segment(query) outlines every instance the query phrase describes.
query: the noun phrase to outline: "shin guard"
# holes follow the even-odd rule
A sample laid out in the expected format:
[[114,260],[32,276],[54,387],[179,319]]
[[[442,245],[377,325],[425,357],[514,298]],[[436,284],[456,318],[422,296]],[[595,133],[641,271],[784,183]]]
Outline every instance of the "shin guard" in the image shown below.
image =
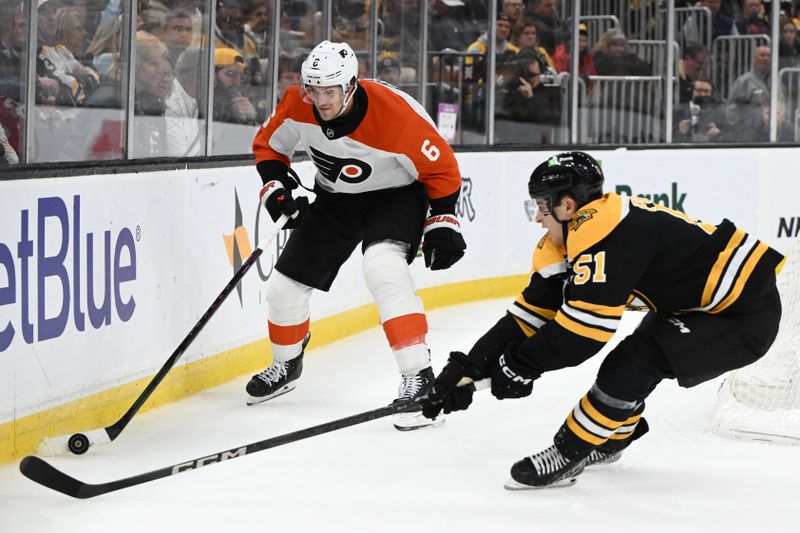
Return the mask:
[[578,403],[569,414],[554,438],[554,442],[563,455],[573,461],[581,460],[589,456],[592,451],[601,446],[609,446],[612,441],[620,452],[633,440],[647,431],[646,421],[643,425],[643,431],[636,431],[644,408],[644,402],[629,402],[610,397],[598,388],[596,384]]

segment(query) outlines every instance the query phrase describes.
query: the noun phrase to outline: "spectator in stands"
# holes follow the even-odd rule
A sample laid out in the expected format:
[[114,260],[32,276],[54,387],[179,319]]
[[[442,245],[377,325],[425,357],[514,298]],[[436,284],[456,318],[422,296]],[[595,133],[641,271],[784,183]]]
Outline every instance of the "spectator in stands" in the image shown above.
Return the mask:
[[48,0],[37,0],[37,28],[39,44],[39,49],[43,44],[54,45],[55,21],[55,17],[57,9],[55,2]]
[[[776,123],[777,127],[776,142],[795,142],[795,135],[791,123],[786,115],[786,107],[783,102],[778,101],[776,109]],[[761,115],[761,119],[756,128],[752,133],[752,138],[747,140],[754,142],[770,142],[770,105],[767,103],[762,106]]]
[[[332,16],[332,40],[339,42],[349,42],[354,50],[365,50],[369,45],[369,40],[371,33],[368,28],[368,24],[366,14],[366,6],[371,4],[369,2],[351,1],[334,2],[332,7],[333,11]],[[383,26],[388,27],[390,23]]]
[[460,0],[434,0],[432,6],[433,13],[429,25],[429,50],[434,51],[450,50],[457,51],[464,51],[477,36],[474,25],[467,19],[464,2]]
[[303,56],[289,56],[280,59],[278,66],[278,101],[282,98],[288,88],[291,86],[299,84],[301,79],[301,68]]
[[[518,52],[520,49],[509,41],[511,26],[508,18],[505,14],[501,13],[497,15],[496,28],[496,40],[495,44],[496,56],[496,64],[501,65],[511,60]],[[484,32],[468,47],[466,51],[471,54],[478,54],[485,56],[488,50],[488,32]],[[480,62],[475,62],[475,69],[478,71],[473,73],[472,79],[483,79],[484,62]],[[473,57],[467,57],[464,64],[469,68],[473,63]]]
[[[167,154],[167,142],[165,114],[165,100],[172,88],[173,80],[172,68],[167,56],[167,47],[149,32],[139,31],[136,36],[134,111],[134,122],[131,157],[159,157]],[[118,61],[109,70],[109,75],[86,101],[77,121],[87,131],[86,135],[73,135],[62,151],[61,160],[99,160],[120,159],[124,153],[122,129],[123,120],[120,113],[123,108],[122,81],[124,73]],[[102,112],[103,108],[111,111]]]
[[620,28],[611,28],[603,34],[593,49],[593,62],[598,75],[609,76],[647,76],[652,75],[652,66],[644,61],[629,50],[626,36]]
[[512,35],[520,31],[524,21],[523,13],[525,6],[523,0],[501,0],[501,12],[508,16],[511,27],[511,31]]
[[[738,35],[737,27],[732,16],[724,12],[721,0],[698,0],[693,7],[705,7],[710,11],[711,17],[712,41],[720,36]],[[684,42],[704,42],[704,35],[701,31],[698,21],[692,16],[687,19],[683,27]]]
[[695,83],[703,72],[708,59],[708,49],[702,44],[698,42],[689,42],[684,48],[682,57],[679,64],[679,103],[685,103],[690,102],[693,98],[693,93],[695,89]]
[[153,35],[139,31],[136,38],[136,57],[135,66],[136,80],[134,102],[134,120],[132,157],[159,157],[167,154],[167,142],[165,112],[166,108],[166,99],[172,89],[173,77],[172,66],[168,59],[168,48]]
[[[488,52],[488,32],[484,32],[466,50],[468,54],[464,59],[463,79],[467,84],[466,90],[462,98],[464,105],[462,106],[461,123],[464,128],[480,130],[484,127],[485,116],[487,65],[486,56]],[[512,60],[519,50],[516,46],[510,43],[508,39],[510,35],[510,23],[506,14],[500,13],[497,16],[495,36],[495,68],[497,73],[502,72],[504,66]]]
[[779,70],[785,68],[796,68],[800,67],[800,52],[797,46],[798,42],[797,38],[798,32],[791,18],[780,23],[779,59]]
[[255,108],[248,98],[242,93],[241,88],[242,81],[245,77],[245,66],[244,59],[236,50],[229,48],[216,48],[214,57],[215,81],[213,115],[215,121],[237,124],[257,124]]
[[0,166],[20,163],[19,162],[19,158],[17,153],[9,141],[3,122],[0,120]]
[[163,18],[163,24],[153,33],[167,46],[169,59],[175,66],[179,57],[186,49],[190,47],[194,39],[194,31],[191,18],[188,13],[180,11],[172,11],[165,14]]
[[[382,30],[382,38],[379,42],[379,48],[394,53],[401,66],[400,78],[399,82],[406,83],[414,83],[417,79],[418,58],[421,54],[420,45],[420,28],[421,4],[420,0],[383,0],[377,4],[382,7],[380,13],[379,30]],[[371,9],[367,8],[365,16],[369,15]],[[364,26],[369,28],[369,22],[365,20]],[[405,89],[413,91],[412,86]]]
[[566,31],[565,27],[558,15],[557,0],[530,0],[528,7],[528,17],[537,23],[539,30],[539,43],[543,47],[552,55],[558,45],[565,43]]
[[759,17],[763,16],[763,11],[762,0],[740,0],[740,4],[739,15],[736,19],[736,26],[739,34],[743,35],[747,34],[747,22],[754,17]]
[[109,70],[114,63],[119,61],[119,56],[121,48],[122,33],[122,17],[102,22],[98,27],[94,37],[91,42],[87,50],[87,54],[91,57],[92,64],[94,68],[102,78],[109,75]]
[[399,86],[400,82],[401,66],[398,60],[394,57],[390,55],[384,55],[378,62],[377,75],[378,79],[395,86]]
[[255,42],[244,32],[244,17],[240,0],[217,0],[216,24],[215,29],[216,40],[215,44],[216,48],[227,48],[235,50],[244,60],[252,79],[243,80],[246,85],[263,85],[264,81],[258,60],[258,48]]
[[85,33],[79,13],[71,8],[59,8],[55,16],[55,29],[53,37],[55,45],[43,45],[39,55],[49,75],[59,80],[62,85],[69,90],[65,93],[69,100],[55,103],[65,105],[70,104],[80,106],[99,84],[99,75],[95,70],[80,63],[75,56],[82,55]]
[[[168,51],[165,45],[154,36],[143,32],[137,32],[136,57],[135,115],[146,116],[163,117],[165,113],[165,101],[172,89],[174,76],[171,64],[168,59]],[[147,149],[147,155],[162,155],[165,149],[161,148],[156,151]],[[163,135],[159,135],[158,144],[165,146],[166,139]],[[160,131],[163,121],[158,120]]]
[[536,23],[526,18],[517,26],[516,30],[512,30],[512,35],[511,42],[519,48],[521,52],[527,49],[534,51],[542,56],[546,61],[549,68],[555,72],[553,60],[546,50],[539,45],[538,37],[539,31]]
[[86,59],[85,52],[96,30],[97,25],[94,21],[89,19],[90,11],[90,3],[95,0],[57,0],[58,10],[68,9],[77,15],[81,26],[84,29],[82,42],[74,47],[73,53],[78,60],[82,62]]
[[[317,0],[306,0],[296,5],[306,6],[304,10],[289,21],[284,22],[284,18],[281,16],[281,50],[291,51],[291,53],[304,54],[312,49],[319,40],[324,38],[326,21],[327,17],[323,11],[324,3]],[[292,47],[286,47],[283,43],[284,35],[283,31],[284,29],[293,31],[297,36],[290,41]],[[333,3],[334,10],[338,3]]]
[[[770,69],[771,63],[770,46],[762,45],[757,47],[754,53],[751,70],[737,78],[732,85],[728,97],[727,118],[733,130],[739,133],[741,140],[747,141],[762,121],[762,107],[768,103],[770,98]],[[777,90],[779,100],[785,103],[785,91],[779,82]]]
[[700,76],[693,83],[691,99],[675,106],[673,113],[673,142],[703,143],[712,142],[724,142],[731,139],[731,132],[726,120],[724,102],[714,94],[711,80]]
[[744,22],[744,35],[770,35],[771,33],[770,25],[766,18],[763,15],[760,14],[752,16]]
[[202,85],[198,77],[202,71],[205,51],[199,48],[187,48],[178,58],[174,70],[175,76],[170,93],[165,100],[165,110],[167,141],[166,155],[178,157],[188,157],[203,155],[202,136],[199,126],[199,114],[198,95],[199,89]]
[[547,75],[549,66],[543,56],[530,49],[520,53],[519,58],[513,65],[513,75],[507,77],[499,87],[503,97],[498,98],[503,115],[516,120],[552,124],[557,124],[560,118],[560,99],[559,92],[551,76],[546,80],[542,79]]
[[21,2],[17,0],[1,0],[0,5],[6,15],[0,18],[0,95],[4,95],[17,101],[21,99],[21,88],[23,47],[25,43],[25,33],[26,23],[23,15]]
[[[0,18],[0,165],[18,163],[18,156],[21,120],[23,111],[21,90],[22,86],[23,66],[22,62],[26,23],[23,15],[21,2],[17,0],[1,0],[0,5],[6,15]],[[37,84],[37,92],[41,88]]]
[[269,27],[268,29],[270,4],[264,0],[245,0],[243,7],[243,14],[246,21],[243,28],[245,35],[251,39],[255,44],[258,57],[264,59],[268,58],[271,47],[268,41]]
[[[588,77],[596,74],[593,59],[588,46],[588,29],[586,23],[579,23],[579,74],[586,82]],[[555,68],[557,72],[570,72],[571,68],[571,55],[570,51],[571,45],[571,39],[567,39],[566,43],[558,45],[552,57]]]
[[[796,28],[800,31],[800,0],[795,0],[793,3],[791,12],[790,17],[794,23]],[[800,43],[797,44],[800,46]]]

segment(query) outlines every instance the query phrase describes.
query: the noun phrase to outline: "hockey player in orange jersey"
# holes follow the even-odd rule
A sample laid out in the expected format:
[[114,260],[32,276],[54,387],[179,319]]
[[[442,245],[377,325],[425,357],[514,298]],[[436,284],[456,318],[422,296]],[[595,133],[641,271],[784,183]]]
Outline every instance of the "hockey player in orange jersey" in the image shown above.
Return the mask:
[[633,440],[648,432],[643,413],[646,398],[662,379],[676,379],[680,386],[690,387],[751,363],[763,356],[775,339],[782,309],[775,281],[784,260],[781,254],[725,219],[715,227],[645,199],[602,192],[604,176],[596,160],[584,152],[566,152],[550,158],[535,169],[529,181],[528,215],[548,230],[534,252],[534,269],[529,286],[498,322],[478,340],[468,354],[453,352],[422,407],[426,417],[468,408],[472,399],[472,388],[457,386],[464,377],[476,380],[491,377],[492,394],[499,399],[524,397],[531,394],[534,381],[546,372],[577,365],[594,355],[613,337],[626,306],[649,310],[637,329],[608,353],[599,369],[595,383],[572,410],[554,437],[554,444],[513,464],[506,489],[528,489],[572,484],[587,465],[614,461]]
[[[261,402],[294,389],[302,369],[303,350],[309,338],[309,298],[313,289],[328,291],[342,264],[360,242],[362,247],[364,280],[378,308],[383,329],[402,376],[397,399],[415,399],[427,394],[434,380],[426,341],[427,321],[408,268],[421,243],[426,265],[433,270],[448,269],[464,255],[466,247],[455,211],[462,183],[456,159],[423,107],[402,91],[377,81],[357,79],[358,61],[349,44],[323,41],[314,48],[301,67],[301,86],[289,88],[276,109],[257,134],[252,146],[263,185],[260,198],[274,221],[284,214],[290,217],[286,227],[293,230],[268,282],[269,332],[274,362],[252,378],[246,386],[250,404]],[[288,171],[295,150],[302,146],[317,168],[314,189],[316,199],[310,205],[306,196],[294,197],[292,191],[298,186]],[[441,418],[430,421],[417,412],[395,415],[394,424],[400,431],[443,422]]]

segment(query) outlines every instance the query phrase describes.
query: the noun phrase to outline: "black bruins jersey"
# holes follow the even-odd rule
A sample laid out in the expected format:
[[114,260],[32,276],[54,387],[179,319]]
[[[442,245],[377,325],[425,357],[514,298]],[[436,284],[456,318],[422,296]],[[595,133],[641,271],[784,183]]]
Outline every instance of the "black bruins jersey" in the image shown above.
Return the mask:
[[[534,272],[530,285],[508,310],[529,338],[520,347],[532,374],[579,364],[597,352],[615,334],[625,308],[646,308],[664,315],[698,312],[714,314],[741,312],[751,302],[774,288],[775,275],[785,260],[781,254],[740,229],[727,219],[717,226],[706,224],[644,198],[633,198],[610,193],[582,207],[571,220],[566,238],[566,251],[556,246],[545,236],[534,253]],[[559,279],[562,271],[566,279],[561,293]]]
[[545,234],[535,248],[532,260],[532,272],[529,285],[515,300],[508,310],[527,337],[532,336],[546,323],[554,319],[563,299],[563,290],[567,275],[566,250],[562,247],[555,245]]

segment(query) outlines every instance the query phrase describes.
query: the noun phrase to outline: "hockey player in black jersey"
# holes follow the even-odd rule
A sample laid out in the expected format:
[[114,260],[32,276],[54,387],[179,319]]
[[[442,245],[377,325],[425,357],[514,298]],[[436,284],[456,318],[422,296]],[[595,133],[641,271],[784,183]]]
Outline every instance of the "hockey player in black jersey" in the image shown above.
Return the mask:
[[784,260],[782,255],[725,219],[715,227],[647,200],[601,192],[604,178],[598,163],[586,153],[571,152],[556,155],[535,168],[529,181],[528,215],[549,230],[534,252],[534,271],[529,285],[503,318],[478,340],[468,354],[453,352],[423,406],[426,417],[468,408],[473,397],[470,388],[456,386],[464,377],[475,380],[491,377],[492,394],[499,399],[529,396],[535,380],[546,372],[577,365],[594,355],[613,337],[626,305],[649,309],[638,328],[607,355],[590,390],[579,401],[555,435],[554,445],[514,463],[506,489],[528,489],[572,484],[587,465],[616,460],[625,447],[648,430],[643,414],[645,400],[663,378],[676,379],[682,387],[690,387],[751,363],[765,354],[776,337],[782,308],[775,282]]

